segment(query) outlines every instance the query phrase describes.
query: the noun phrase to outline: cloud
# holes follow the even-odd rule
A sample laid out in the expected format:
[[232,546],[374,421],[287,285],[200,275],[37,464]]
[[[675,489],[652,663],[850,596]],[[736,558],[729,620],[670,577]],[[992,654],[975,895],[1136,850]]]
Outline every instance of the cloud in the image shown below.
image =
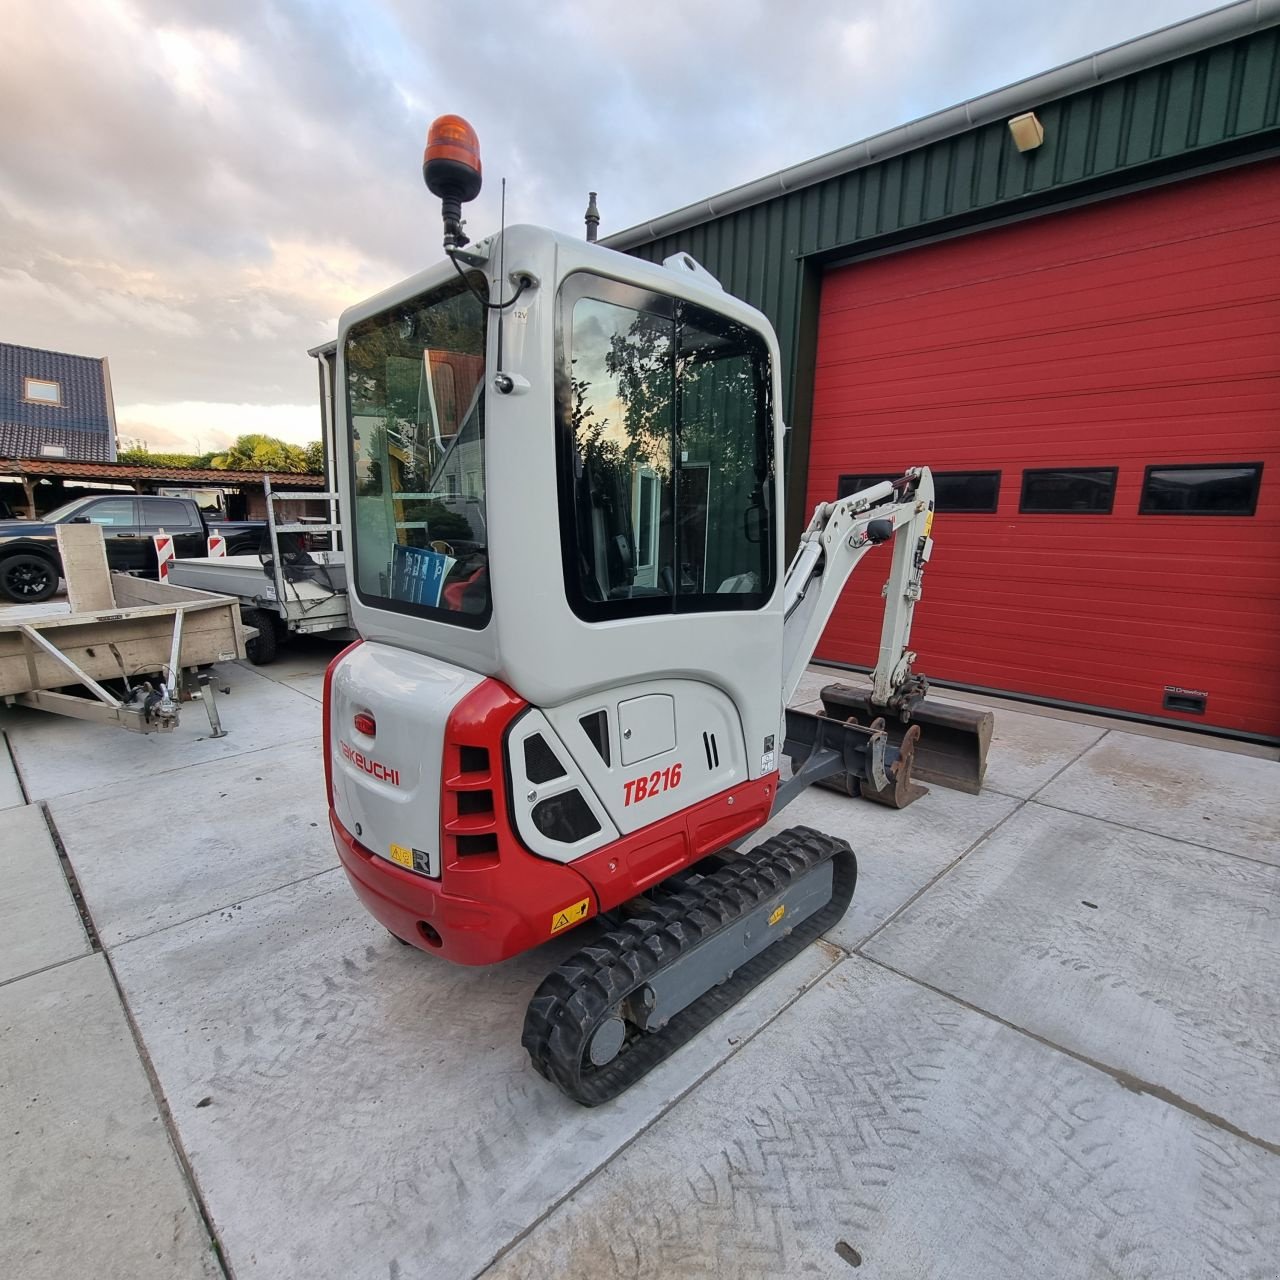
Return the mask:
[[135,440],[141,439],[154,451],[206,452],[225,448],[242,434],[265,433],[300,445],[319,438],[319,410],[315,404],[282,404],[270,405],[218,402],[179,401],[156,404],[137,403],[117,405],[117,427],[122,448]]
[[1201,0],[1081,0],[1070,6],[1029,6],[1009,0],[736,1],[649,0],[642,11],[593,0],[546,0],[538,6],[497,0],[475,21],[437,0],[9,0],[0,66],[0,339],[110,356],[117,397],[154,411],[146,430],[193,430],[186,406],[273,405],[286,417],[314,395],[315,372],[305,350],[332,335],[341,309],[439,258],[439,213],[421,184],[420,157],[427,118],[447,109],[467,114],[480,133],[488,185],[467,216],[476,235],[497,227],[500,176],[508,177],[508,219],[579,229],[588,189],[599,190],[604,234],[1199,11]]

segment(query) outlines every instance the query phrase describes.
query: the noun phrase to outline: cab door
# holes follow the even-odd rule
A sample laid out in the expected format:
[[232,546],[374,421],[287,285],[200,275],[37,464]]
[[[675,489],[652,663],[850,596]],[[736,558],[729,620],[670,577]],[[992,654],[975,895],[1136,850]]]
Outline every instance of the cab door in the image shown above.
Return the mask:
[[86,507],[77,515],[76,520],[95,524],[102,527],[108,563],[112,570],[133,573],[144,572],[147,566],[147,554],[150,549],[149,539],[139,526],[135,500],[131,495],[99,499]]
[[156,497],[139,502],[142,530],[145,536],[147,573],[154,575],[158,569],[152,536],[163,532],[173,537],[175,556],[179,558],[204,557],[207,553],[205,530],[199,520],[194,502]]

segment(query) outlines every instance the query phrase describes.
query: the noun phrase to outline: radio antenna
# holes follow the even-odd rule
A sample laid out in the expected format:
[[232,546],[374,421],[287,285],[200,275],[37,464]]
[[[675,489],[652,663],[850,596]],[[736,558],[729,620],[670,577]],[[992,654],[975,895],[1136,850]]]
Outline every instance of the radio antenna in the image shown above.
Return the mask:
[[[504,176],[501,181],[500,214],[500,240],[498,294],[500,299],[506,288],[505,261],[505,198],[506,180]],[[497,366],[495,373],[500,374],[502,370],[504,319],[500,308],[498,318],[496,361]]]

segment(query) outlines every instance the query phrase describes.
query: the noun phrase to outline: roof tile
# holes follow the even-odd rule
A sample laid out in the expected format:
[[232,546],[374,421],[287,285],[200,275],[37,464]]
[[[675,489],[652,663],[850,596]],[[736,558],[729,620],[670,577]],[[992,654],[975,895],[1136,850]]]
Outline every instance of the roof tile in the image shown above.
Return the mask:
[[[38,431],[52,443],[63,443],[43,433],[74,432],[73,443],[91,450],[91,456],[114,457],[116,440],[104,359],[34,348],[8,343],[0,343],[0,423]],[[55,381],[60,385],[62,403],[58,405],[29,403],[25,398],[25,382],[27,378]],[[105,451],[87,440],[91,435],[105,442]]]

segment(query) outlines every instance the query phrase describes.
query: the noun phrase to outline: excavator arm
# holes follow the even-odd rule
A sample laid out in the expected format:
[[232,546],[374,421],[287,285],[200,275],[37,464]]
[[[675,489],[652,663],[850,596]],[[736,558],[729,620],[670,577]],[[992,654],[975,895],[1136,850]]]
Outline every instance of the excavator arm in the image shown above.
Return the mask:
[[[913,777],[976,794],[981,789],[993,727],[992,712],[928,698],[928,681],[911,669],[916,656],[908,647],[914,609],[922,594],[922,576],[932,550],[934,487],[929,468],[914,468],[896,480],[883,482],[816,509],[786,576],[783,685],[786,727],[783,747],[795,770],[778,791],[779,808],[811,781],[902,808],[922,793]],[[788,708],[849,575],[870,549],[893,540],[877,660],[869,689],[834,683],[821,690],[822,716]]]
[[898,480],[881,482],[837,501],[818,505],[786,574],[784,589],[783,701],[789,704],[812,657],[820,637],[851,573],[866,554],[886,541],[893,541],[892,562],[884,592],[885,602],[877,662],[872,677],[872,699],[878,705],[898,711],[905,718],[927,692],[927,682],[910,669],[915,656],[908,648],[914,606],[921,596],[923,573],[931,552],[934,490],[928,467],[910,469]]

